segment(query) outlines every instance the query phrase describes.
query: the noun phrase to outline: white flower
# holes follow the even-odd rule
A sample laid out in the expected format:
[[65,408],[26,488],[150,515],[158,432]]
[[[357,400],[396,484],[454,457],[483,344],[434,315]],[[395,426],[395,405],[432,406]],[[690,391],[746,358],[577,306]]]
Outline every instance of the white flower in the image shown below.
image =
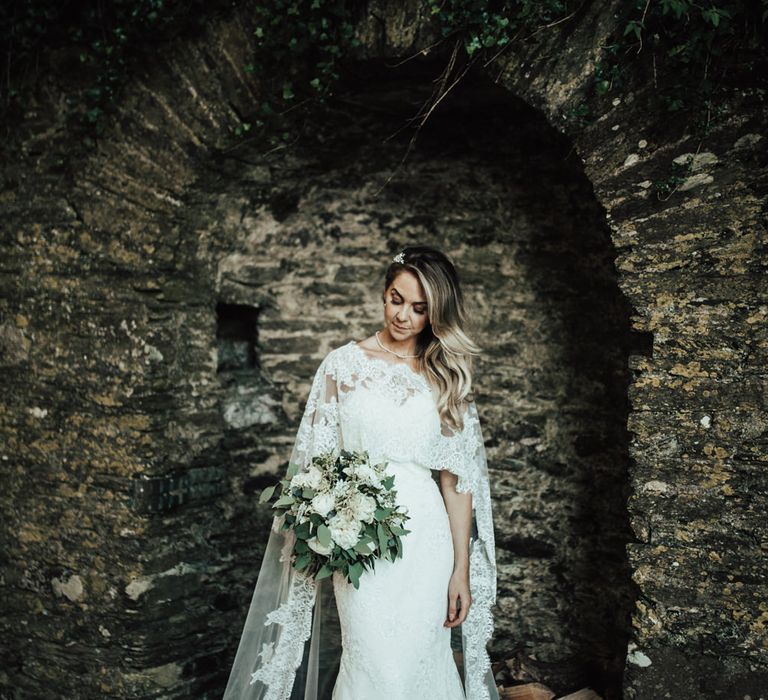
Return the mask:
[[326,517],[330,510],[332,510],[335,505],[335,499],[332,493],[322,492],[312,497],[311,506],[314,510],[317,513],[323,517]]
[[315,536],[314,536],[306,541],[309,548],[321,555],[325,556],[329,556],[332,552],[334,547],[333,542],[327,546],[323,546]]
[[339,513],[338,513],[329,520],[328,525],[334,542],[344,549],[352,549],[359,541],[360,523],[350,519]]
[[311,465],[305,472],[301,472],[293,476],[290,483],[291,488],[303,488],[308,487],[317,490],[321,487],[323,479],[322,473],[315,465]]
[[336,499],[337,503],[345,498],[350,492],[353,488],[352,484],[348,481],[344,480],[338,480],[334,486],[331,492]]
[[376,503],[375,499],[359,492],[356,492],[350,496],[347,503],[347,507],[355,520],[369,523],[373,521],[374,515],[376,508]]
[[359,464],[354,466],[346,468],[345,471],[351,475],[356,476],[359,481],[364,484],[369,485],[375,488],[381,488],[382,486],[381,481],[377,472],[374,468],[367,464]]
[[298,507],[296,510],[296,518],[298,523],[300,524],[307,521],[310,517],[306,514],[309,508],[309,505],[305,500],[298,505]]

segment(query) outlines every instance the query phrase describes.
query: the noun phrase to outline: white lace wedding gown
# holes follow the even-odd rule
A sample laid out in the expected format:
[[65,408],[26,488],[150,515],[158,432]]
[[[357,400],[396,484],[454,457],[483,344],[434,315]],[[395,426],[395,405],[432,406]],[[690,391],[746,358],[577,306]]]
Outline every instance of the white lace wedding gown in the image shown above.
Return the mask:
[[[394,561],[378,560],[374,571],[364,571],[357,590],[338,572],[334,573],[333,584],[341,628],[343,651],[332,700],[414,700],[418,698],[439,698],[443,700],[465,700],[465,695],[450,645],[451,629],[444,626],[448,607],[448,583],[453,569],[454,553],[448,514],[438,486],[429,467],[416,461],[390,461],[386,471],[394,476],[398,502],[407,508],[410,517],[405,526],[411,531],[403,537],[403,557]],[[385,446],[398,445],[402,455],[408,455],[408,445],[427,442],[440,425],[433,396],[426,381],[407,366],[377,359],[384,372],[379,381],[360,386],[339,406],[346,449],[367,450],[374,464],[390,457]],[[407,388],[404,401],[390,390],[394,387]]]
[[[409,509],[402,558],[377,560],[374,571],[364,571],[357,590],[339,574],[318,581],[292,568],[290,554],[294,540],[275,518],[223,700],[478,700],[499,700],[486,645],[494,632],[492,608],[496,598],[496,569],[490,493],[486,456],[476,405],[469,401],[462,409],[464,428],[454,431],[438,415],[435,393],[425,378],[405,364],[373,356],[353,340],[328,352],[315,374],[289,463],[306,470],[314,455],[342,450],[367,452],[372,463],[387,462],[387,470],[394,475],[397,501]],[[448,610],[448,585],[453,567],[453,546],[448,515],[435,477],[443,468],[457,475],[456,492],[472,492],[473,515],[469,559],[471,606],[461,629],[464,672],[463,687],[450,647],[451,629],[443,626]]]

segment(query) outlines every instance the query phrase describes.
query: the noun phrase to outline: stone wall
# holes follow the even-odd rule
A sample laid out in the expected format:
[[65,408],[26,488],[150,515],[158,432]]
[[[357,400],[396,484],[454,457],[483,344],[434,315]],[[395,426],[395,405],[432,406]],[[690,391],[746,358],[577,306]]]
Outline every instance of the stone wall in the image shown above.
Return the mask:
[[133,82],[111,131],[87,159],[67,158],[67,138],[40,117],[4,171],[0,339],[4,384],[0,415],[2,438],[3,640],[0,691],[9,697],[37,697],[55,688],[61,697],[220,697],[261,556],[268,516],[253,497],[284,468],[312,373],[327,350],[379,327],[381,278],[386,258],[409,241],[439,244],[455,258],[467,287],[474,329],[486,352],[477,368],[478,398],[493,477],[500,583],[494,660],[511,659],[504,680],[537,678],[562,692],[591,682],[608,697],[734,697],[767,689],[764,487],[759,470],[765,462],[765,208],[764,106],[747,93],[698,152],[694,178],[666,202],[656,200],[648,184],[698,145],[649,120],[642,88],[603,109],[595,124],[575,126],[561,115],[585,98],[588,65],[613,22],[611,6],[587,9],[561,51],[554,32],[538,57],[508,54],[497,83],[476,74],[433,117],[401,169],[407,138],[384,141],[427,93],[441,59],[409,62],[391,78],[381,59],[410,55],[430,38],[414,4],[373,3],[359,34],[363,43],[333,109],[317,111],[317,138],[268,155],[234,139],[230,130],[259,98],[258,78],[246,73],[250,28],[237,15],[212,27],[204,39],[171,46]]

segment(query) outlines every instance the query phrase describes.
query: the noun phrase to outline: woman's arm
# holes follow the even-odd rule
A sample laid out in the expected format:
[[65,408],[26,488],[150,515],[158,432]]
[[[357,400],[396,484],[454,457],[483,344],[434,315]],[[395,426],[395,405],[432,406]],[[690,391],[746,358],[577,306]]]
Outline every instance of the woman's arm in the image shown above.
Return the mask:
[[[472,492],[458,493],[455,488],[458,477],[446,469],[440,469],[440,488],[449,518],[454,550],[454,570],[449,582],[448,595],[448,612],[444,627],[455,627],[461,624],[466,617],[471,603],[469,580],[469,542],[472,517]],[[457,604],[458,600],[461,604],[457,615]]]

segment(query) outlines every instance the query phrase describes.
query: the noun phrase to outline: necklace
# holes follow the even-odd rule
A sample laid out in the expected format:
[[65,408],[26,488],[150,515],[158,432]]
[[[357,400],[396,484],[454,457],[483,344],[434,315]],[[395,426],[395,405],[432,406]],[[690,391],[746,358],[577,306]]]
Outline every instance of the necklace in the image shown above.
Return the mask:
[[407,355],[398,353],[388,348],[383,345],[379,338],[379,331],[376,331],[375,335],[377,342],[381,348],[387,352],[393,354],[402,359],[419,357],[419,355]]

